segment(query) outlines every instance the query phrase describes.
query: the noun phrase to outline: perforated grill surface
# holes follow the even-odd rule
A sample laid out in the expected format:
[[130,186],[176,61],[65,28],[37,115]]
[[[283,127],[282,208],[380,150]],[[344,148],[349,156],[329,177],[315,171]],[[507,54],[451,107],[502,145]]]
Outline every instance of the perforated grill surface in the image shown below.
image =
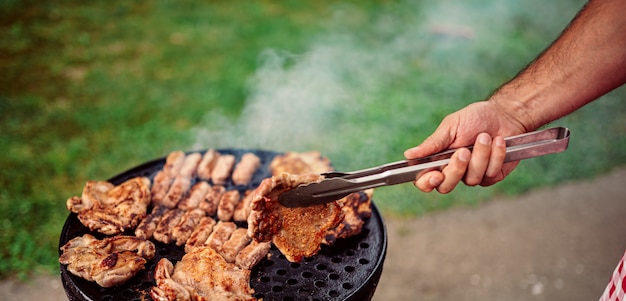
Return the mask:
[[[376,207],[372,204],[372,217],[367,220],[361,233],[347,239],[340,239],[332,246],[323,246],[318,255],[305,259],[299,263],[291,263],[273,245],[270,251],[271,255],[252,269],[250,284],[255,291],[255,297],[267,300],[371,300],[380,276],[386,251],[387,239],[386,232],[382,218]],[[156,263],[162,258],[167,258],[175,263],[181,259],[184,254],[183,247],[178,247],[173,244],[168,245],[152,240],[156,244],[157,252],[154,258],[147,263],[146,268],[126,283],[113,288],[103,288],[95,283],[87,281],[68,272],[64,265],[60,266],[63,285],[70,300],[150,300],[149,291],[155,284],[153,273]],[[267,166],[278,153],[260,150],[236,150],[220,149],[219,153],[235,155],[238,161],[245,152],[253,152],[261,158],[262,165],[248,186],[237,186],[230,182],[225,185],[227,189],[237,189],[241,192],[257,187],[263,179],[271,176]],[[137,166],[108,180],[116,185],[136,176],[145,176],[151,179],[163,167],[165,157]],[[80,223],[75,213],[71,213],[67,219],[61,234],[59,248],[74,237],[89,233],[100,239],[103,235],[90,231]]]

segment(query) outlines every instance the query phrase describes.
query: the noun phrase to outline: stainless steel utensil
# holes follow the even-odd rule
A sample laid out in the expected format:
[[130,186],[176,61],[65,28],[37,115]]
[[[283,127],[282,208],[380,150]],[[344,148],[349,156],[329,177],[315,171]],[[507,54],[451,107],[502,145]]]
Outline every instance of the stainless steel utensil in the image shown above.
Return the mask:
[[[450,158],[457,149],[453,149],[425,157],[416,159],[399,161],[367,169],[351,172],[330,172],[321,174],[326,178],[317,183],[303,184],[280,195],[279,202],[285,207],[304,207],[331,202],[342,198],[350,193],[376,187],[387,186],[414,181],[419,173],[426,170],[443,166],[449,163]],[[505,162],[515,161],[561,152],[567,149],[570,135],[570,130],[561,126],[509,137],[504,140],[507,144]]]

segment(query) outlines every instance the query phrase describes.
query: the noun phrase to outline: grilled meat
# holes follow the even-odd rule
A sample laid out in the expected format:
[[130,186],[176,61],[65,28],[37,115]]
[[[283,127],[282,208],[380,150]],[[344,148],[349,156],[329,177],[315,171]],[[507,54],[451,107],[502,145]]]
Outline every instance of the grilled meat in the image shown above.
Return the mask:
[[140,223],[135,230],[135,236],[145,239],[150,239],[157,227],[161,219],[163,214],[166,210],[166,207],[156,206],[152,208],[152,212],[145,217]]
[[214,184],[220,185],[224,185],[227,181],[230,176],[235,163],[235,155],[220,155],[218,158],[216,163],[212,171],[211,175],[211,179]]
[[66,264],[69,272],[90,281],[94,281],[103,287],[111,287],[122,283],[134,276],[137,272],[143,269],[147,261],[153,257],[155,253],[155,247],[153,243],[147,240],[131,236],[116,236],[98,240],[93,236],[89,234],[74,238],[61,247],[62,253],[59,259],[60,264]]
[[217,209],[220,200],[222,196],[226,190],[224,186],[218,185],[213,185],[206,194],[204,200],[199,204],[199,208],[205,211],[207,215],[213,216],[217,213]]
[[196,247],[204,246],[210,234],[211,234],[216,223],[216,221],[210,217],[206,216],[201,218],[198,224],[192,232],[185,245],[185,252],[190,252],[190,250]]
[[174,266],[169,260],[164,258],[159,261],[155,270],[155,278],[157,286],[153,287],[150,294],[153,300],[238,300],[242,301],[257,300],[251,295],[255,292],[249,285],[250,270],[239,269],[235,264],[226,262],[223,257],[210,247],[200,247],[192,250],[188,253]]
[[179,222],[171,231],[171,235],[174,240],[178,246],[185,244],[191,235],[193,231],[200,221],[205,215],[204,211],[200,209],[192,209],[185,212],[182,216]]
[[173,241],[172,232],[173,228],[179,223],[181,219],[184,214],[184,211],[180,209],[168,209],[163,215],[157,226],[157,227],[153,233],[153,237],[158,241],[168,244]]
[[283,155],[276,156],[271,162],[269,167],[273,176],[277,176],[283,173],[296,174],[314,173],[319,174],[333,170],[330,161],[330,160],[322,156],[319,152],[312,151],[310,152],[299,153],[293,152],[288,152]]
[[85,186],[81,197],[74,196],[68,199],[66,203],[67,209],[77,214],[80,222],[94,232],[94,230],[108,235],[112,235],[121,233],[128,229],[135,228],[146,215],[148,206],[151,198],[150,189],[150,180],[145,177],[136,177],[116,186],[110,183],[103,181],[88,181]]
[[299,208],[288,208],[278,204],[278,196],[288,190],[302,184],[311,183],[323,180],[322,176],[314,174],[292,175],[284,173],[279,176],[275,176],[264,180],[257,189],[251,203],[251,211],[248,221],[248,231],[250,237],[259,242],[266,242],[271,240],[281,252],[289,261],[298,262],[304,258],[314,255],[320,250],[320,246],[328,230],[334,228],[342,221],[343,213],[339,203],[335,202],[314,206]]
[[203,201],[205,196],[211,187],[207,182],[203,181],[199,181],[194,185],[191,188],[188,194],[178,203],[177,207],[181,209],[186,210],[198,208],[199,204]]
[[200,179],[205,180],[211,180],[211,174],[214,168],[218,158],[220,155],[215,149],[211,149],[206,151],[203,157],[198,166],[197,170],[197,174]]
[[217,215],[219,220],[224,221],[228,221],[232,220],[235,208],[239,202],[240,198],[240,193],[236,190],[231,190],[225,192],[220,199],[217,210]]
[[233,232],[228,240],[224,242],[219,253],[224,257],[227,262],[234,263],[237,255],[240,251],[250,243],[251,239],[247,234],[247,228],[238,228]]
[[244,185],[248,184],[251,179],[256,171],[261,165],[261,161],[259,157],[252,153],[247,153],[242,156],[240,162],[236,165],[232,175],[232,181],[237,185]]
[[182,166],[185,159],[185,153],[181,151],[174,151],[167,155],[165,164],[162,170],[158,172],[154,178],[154,182],[151,189],[152,197],[152,201],[156,204],[160,204],[163,199],[167,193],[171,184],[173,180],[178,174]]
[[242,249],[236,256],[235,260],[235,264],[239,267],[243,269],[252,269],[256,265],[264,258],[266,257],[269,252],[271,247],[270,242],[259,242],[252,240],[249,244]]

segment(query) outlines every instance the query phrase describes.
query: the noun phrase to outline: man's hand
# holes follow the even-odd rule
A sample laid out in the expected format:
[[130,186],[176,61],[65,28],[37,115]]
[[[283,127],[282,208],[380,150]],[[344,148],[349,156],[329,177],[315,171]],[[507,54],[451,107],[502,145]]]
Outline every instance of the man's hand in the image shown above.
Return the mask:
[[[520,134],[527,131],[511,118],[493,102],[485,101],[472,104],[446,117],[433,134],[416,147],[406,150],[404,154],[407,159],[419,158],[449,149],[458,148],[448,165],[440,170],[432,170],[421,174],[415,181],[415,186],[426,193],[436,189],[441,193],[451,192],[459,182],[463,181],[467,185],[472,186],[477,185],[488,186],[500,181],[516,167],[517,162],[503,163],[506,153],[504,137]],[[464,147],[473,145],[473,152]]]

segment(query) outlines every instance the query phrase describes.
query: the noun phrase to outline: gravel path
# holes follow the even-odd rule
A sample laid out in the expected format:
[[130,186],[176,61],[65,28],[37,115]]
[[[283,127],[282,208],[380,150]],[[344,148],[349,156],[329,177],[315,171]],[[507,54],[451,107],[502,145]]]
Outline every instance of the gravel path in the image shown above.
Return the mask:
[[[614,268],[626,248],[626,217],[626,168],[622,168],[589,182],[579,182],[532,192],[514,199],[495,200],[476,208],[457,208],[412,219],[386,219],[389,243],[383,274],[374,297],[375,301],[392,300],[598,300]],[[58,275],[37,277],[25,283],[8,280],[0,281],[0,300],[38,300],[42,301],[67,300]]]

